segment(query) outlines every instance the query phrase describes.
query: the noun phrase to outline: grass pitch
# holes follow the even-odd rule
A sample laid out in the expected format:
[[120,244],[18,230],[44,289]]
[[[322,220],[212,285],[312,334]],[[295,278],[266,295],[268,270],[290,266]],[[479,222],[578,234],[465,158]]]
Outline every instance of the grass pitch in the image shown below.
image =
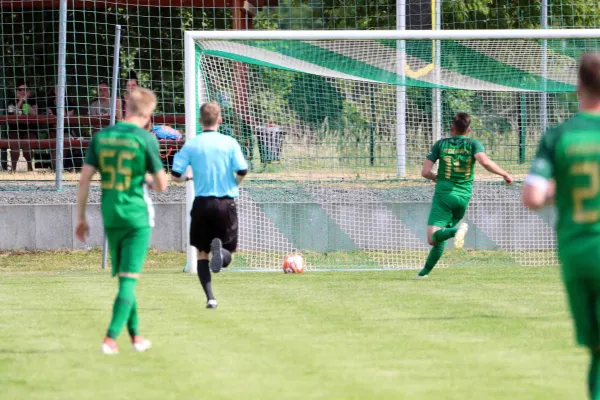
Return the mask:
[[585,399],[586,352],[574,346],[571,322],[556,267],[521,268],[476,267],[436,269],[428,280],[411,280],[416,271],[328,272],[286,276],[281,273],[222,273],[213,277],[215,293],[220,302],[217,310],[204,310],[204,297],[196,277],[179,272],[185,255],[172,253],[151,254],[137,291],[142,333],[153,341],[154,348],[140,355],[130,350],[125,333],[119,339],[121,355],[109,356],[99,355],[99,347],[109,319],[117,282],[99,268],[100,252],[0,254],[0,399],[103,399],[375,399]]

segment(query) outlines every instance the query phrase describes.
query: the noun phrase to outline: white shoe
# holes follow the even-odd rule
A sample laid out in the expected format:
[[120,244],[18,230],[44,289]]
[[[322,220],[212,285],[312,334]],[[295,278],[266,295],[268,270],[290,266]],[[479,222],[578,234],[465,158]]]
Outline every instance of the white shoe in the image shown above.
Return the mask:
[[144,352],[148,350],[152,347],[152,342],[140,336],[136,336],[132,341],[132,346],[135,351],[140,352]]
[[101,347],[101,353],[109,355],[117,354],[119,353],[118,348],[115,341],[113,340],[105,339]]
[[455,236],[455,248],[458,249],[462,249],[464,245],[464,239],[466,234],[468,230],[468,224],[463,222],[459,226],[459,227]]
[[422,276],[417,274],[414,278],[415,279],[423,279],[428,278],[428,275],[426,275]]
[[216,309],[218,306],[217,300],[215,299],[211,299],[213,300],[208,300],[206,306],[207,309]]

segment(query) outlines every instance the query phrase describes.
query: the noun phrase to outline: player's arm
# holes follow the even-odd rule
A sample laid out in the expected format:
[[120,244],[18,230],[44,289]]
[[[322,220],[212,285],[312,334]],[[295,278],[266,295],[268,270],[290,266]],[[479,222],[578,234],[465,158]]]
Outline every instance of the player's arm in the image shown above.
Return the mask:
[[432,161],[428,159],[426,159],[424,163],[422,168],[421,175],[423,178],[431,180],[435,182],[437,179],[437,173],[433,172],[432,170],[435,163],[435,162]]
[[477,152],[474,156],[477,161],[488,171],[495,174],[503,177],[507,184],[511,184],[513,181],[513,177],[506,171],[499,166],[492,160],[489,158],[485,152]]
[[539,209],[545,206],[553,203],[555,192],[555,183],[553,179],[554,168],[553,165],[553,153],[551,139],[551,135],[545,134],[540,141],[535,159],[533,161],[527,176],[526,176],[522,192],[522,201],[524,206],[533,210]]
[[436,182],[437,178],[437,173],[432,171],[434,165],[439,158],[440,146],[440,141],[437,141],[431,148],[427,155],[422,168],[421,175],[423,178],[431,180]]
[[86,220],[86,209],[89,192],[89,187],[93,176],[97,170],[98,166],[98,161],[95,152],[95,142],[93,139],[88,149],[85,163],[81,170],[78,190],[77,195],[77,220],[75,234],[78,240],[85,242],[87,237],[89,236],[89,226]]
[[231,154],[231,164],[233,167],[237,184],[239,186],[245,178],[247,174],[248,170],[248,164],[242,152],[238,142],[234,139]]
[[189,146],[184,145],[180,151],[175,155],[171,172],[171,175],[174,180],[181,182],[189,181],[193,180],[193,176],[189,173],[186,172],[190,163],[189,150],[188,152]]
[[160,157],[157,139],[150,135],[148,135],[149,139],[147,140],[146,155],[146,169],[147,173],[145,176],[145,183],[153,190],[160,192],[165,191],[168,186],[168,177],[164,170],[162,161]]

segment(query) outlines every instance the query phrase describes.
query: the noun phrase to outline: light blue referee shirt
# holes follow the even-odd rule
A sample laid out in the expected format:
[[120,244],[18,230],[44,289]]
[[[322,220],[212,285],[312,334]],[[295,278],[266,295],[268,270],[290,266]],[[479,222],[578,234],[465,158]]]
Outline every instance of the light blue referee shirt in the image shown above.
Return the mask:
[[192,167],[195,196],[210,197],[227,197],[236,198],[240,195],[235,176],[236,171],[248,170],[248,165],[237,141],[233,138],[214,131],[207,131],[187,141],[181,150],[175,155],[172,170],[183,175],[186,171],[188,165]]

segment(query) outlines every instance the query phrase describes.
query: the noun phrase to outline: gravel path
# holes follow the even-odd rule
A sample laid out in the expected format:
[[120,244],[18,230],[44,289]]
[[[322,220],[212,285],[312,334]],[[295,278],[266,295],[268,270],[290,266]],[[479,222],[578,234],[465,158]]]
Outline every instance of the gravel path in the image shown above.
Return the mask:
[[[313,195],[320,194],[314,197],[331,199],[331,202],[352,203],[362,203],[370,201],[399,203],[406,202],[430,202],[433,194],[433,185],[422,185],[381,188],[341,188],[334,185],[307,185],[283,188],[272,184],[265,186],[253,184],[243,188],[244,194],[250,195],[255,202],[262,203],[301,203],[314,201]],[[55,191],[52,183],[34,182],[1,182],[0,187],[0,204],[74,204],[76,200],[76,186],[72,185],[67,186],[60,192]],[[509,187],[498,183],[476,183],[474,188],[473,201],[508,202],[518,202],[520,188],[516,186]],[[171,185],[167,191],[162,193],[151,192],[151,196],[156,203],[180,203],[185,202],[185,185]],[[89,203],[100,203],[100,192],[99,187],[95,186],[90,189]]]

